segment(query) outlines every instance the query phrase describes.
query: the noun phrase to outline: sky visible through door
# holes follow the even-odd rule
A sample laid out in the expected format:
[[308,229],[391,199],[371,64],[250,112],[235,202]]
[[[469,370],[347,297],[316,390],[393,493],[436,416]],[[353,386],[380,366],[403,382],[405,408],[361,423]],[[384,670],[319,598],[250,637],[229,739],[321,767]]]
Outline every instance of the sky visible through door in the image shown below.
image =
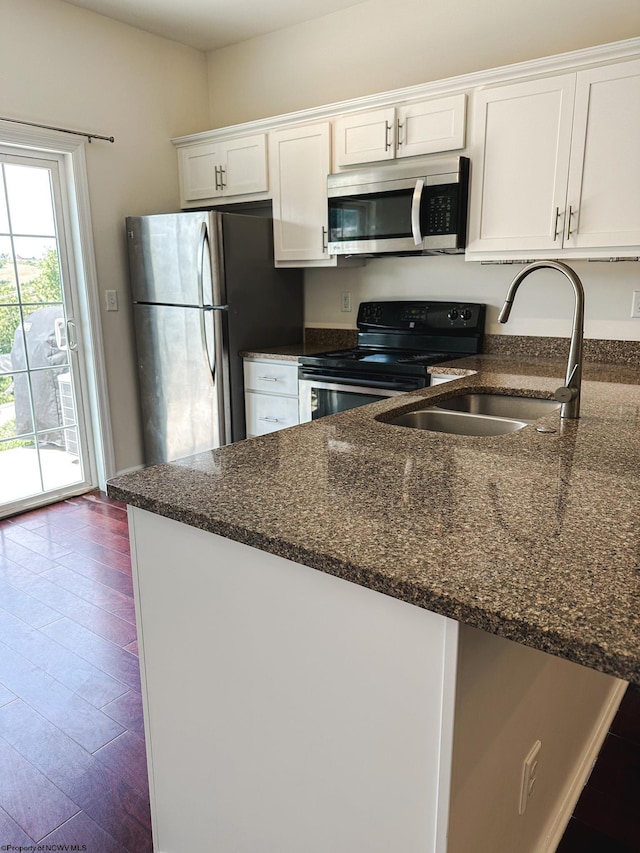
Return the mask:
[[1,181],[0,186],[0,514],[8,507],[18,510],[21,502],[49,492],[58,492],[85,480],[79,442],[71,356],[60,259],[53,188],[58,176],[54,166],[32,165],[36,161],[0,154]]

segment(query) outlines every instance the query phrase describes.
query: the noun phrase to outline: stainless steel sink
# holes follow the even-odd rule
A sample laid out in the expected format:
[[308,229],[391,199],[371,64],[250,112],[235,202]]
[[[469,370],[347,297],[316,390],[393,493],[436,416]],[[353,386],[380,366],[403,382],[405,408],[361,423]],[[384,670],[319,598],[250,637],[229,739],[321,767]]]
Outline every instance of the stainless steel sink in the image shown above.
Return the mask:
[[550,399],[522,397],[490,393],[470,393],[452,397],[435,404],[439,409],[452,411],[528,421],[533,421],[560,408],[560,403]]
[[395,425],[459,435],[478,436],[494,436],[515,432],[542,417],[559,409],[560,403],[551,399],[522,397],[494,393],[465,393],[405,413],[385,422]]
[[434,407],[429,407],[402,414],[393,419],[385,422],[395,425],[452,434],[474,436],[495,436],[516,431],[526,426],[528,422],[521,420],[446,410]]

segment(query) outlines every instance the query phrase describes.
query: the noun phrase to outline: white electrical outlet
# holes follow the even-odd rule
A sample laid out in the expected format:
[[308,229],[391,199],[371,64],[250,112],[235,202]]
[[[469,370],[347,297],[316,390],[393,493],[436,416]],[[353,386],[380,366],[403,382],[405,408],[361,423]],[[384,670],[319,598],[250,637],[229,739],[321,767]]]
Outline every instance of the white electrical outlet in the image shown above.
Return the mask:
[[634,291],[633,294],[631,312],[631,318],[640,318],[640,291]]
[[351,297],[351,292],[347,291],[341,293],[341,306],[340,308],[341,312],[351,312],[352,308]]
[[525,813],[528,801],[532,795],[537,776],[538,764],[538,755],[541,747],[541,743],[538,739],[534,744],[523,763],[519,805],[519,814],[522,815]]
[[118,311],[118,298],[116,290],[105,290],[106,311]]

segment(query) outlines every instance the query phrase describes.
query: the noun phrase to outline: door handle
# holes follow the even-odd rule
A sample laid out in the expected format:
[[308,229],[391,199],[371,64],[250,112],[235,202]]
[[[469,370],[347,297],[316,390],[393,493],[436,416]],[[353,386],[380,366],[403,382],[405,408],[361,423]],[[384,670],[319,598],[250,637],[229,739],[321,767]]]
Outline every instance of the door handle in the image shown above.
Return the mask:
[[391,140],[390,136],[392,128],[387,120],[385,123],[385,152],[391,148]]
[[414,242],[417,247],[422,243],[422,239],[420,220],[421,205],[422,199],[422,194],[424,187],[424,179],[421,178],[416,181],[416,185],[413,193],[411,211],[411,225]]
[[198,304],[201,308],[204,304],[204,292],[203,288],[204,272],[205,248],[208,241],[208,231],[206,221],[203,221],[201,227],[197,249],[197,278]]
[[78,347],[77,332],[75,321],[72,319],[68,319],[66,323],[67,348],[71,351],[77,351]]
[[576,214],[573,210],[571,205],[569,205],[567,217],[567,223],[566,240],[568,241],[572,235],[571,224],[572,216]]

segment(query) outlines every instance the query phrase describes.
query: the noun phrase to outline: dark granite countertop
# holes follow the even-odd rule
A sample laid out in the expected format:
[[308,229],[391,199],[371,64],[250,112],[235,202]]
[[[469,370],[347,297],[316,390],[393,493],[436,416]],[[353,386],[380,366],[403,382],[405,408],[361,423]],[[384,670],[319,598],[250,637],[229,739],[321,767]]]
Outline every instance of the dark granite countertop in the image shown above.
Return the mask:
[[539,422],[558,431],[542,435],[533,426],[499,437],[454,436],[393,426],[375,418],[472,388],[551,397],[564,376],[564,360],[480,356],[437,366],[439,372],[479,371],[457,380],[177,461],[115,478],[107,487],[111,497],[285,557],[507,638],[640,684],[640,370],[637,366],[584,364],[581,420],[562,422],[556,412]]
[[327,347],[320,345],[311,345],[302,343],[292,345],[243,351],[240,352],[240,357],[266,360],[285,361],[297,362],[298,358],[303,355],[312,355],[327,351]]

